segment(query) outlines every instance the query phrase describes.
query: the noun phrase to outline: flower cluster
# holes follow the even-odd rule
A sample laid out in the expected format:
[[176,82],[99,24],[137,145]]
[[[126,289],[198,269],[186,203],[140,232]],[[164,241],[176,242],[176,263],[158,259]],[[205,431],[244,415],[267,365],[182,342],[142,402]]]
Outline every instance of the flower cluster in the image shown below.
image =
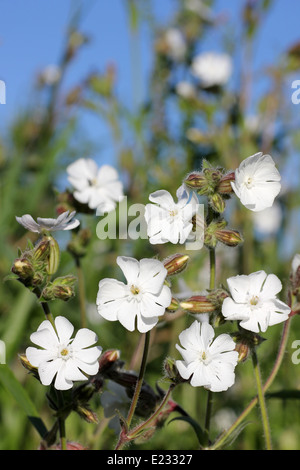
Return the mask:
[[[100,317],[110,322],[118,322],[131,333],[136,330],[146,335],[172,312],[180,310],[193,317],[193,322],[179,334],[179,344],[175,345],[182,359],[167,359],[164,364],[165,371],[172,386],[187,382],[194,387],[203,387],[212,392],[224,392],[234,385],[236,365],[247,358],[250,350],[259,345],[262,340],[258,334],[273,325],[286,321],[291,314],[291,308],[277,297],[283,286],[278,277],[262,270],[248,275],[237,275],[227,279],[228,288],[214,287],[204,292],[192,294],[187,298],[179,300],[172,293],[172,276],[178,275],[187,267],[189,256],[177,253],[162,260],[150,258],[137,259],[127,256],[118,256],[115,261],[123,273],[123,279],[104,278],[99,281],[96,302],[96,309]],[[168,191],[161,189],[150,194],[144,215],[150,244],[182,244],[195,237],[195,230],[201,226],[205,246],[213,253],[218,242],[233,248],[243,242],[242,235],[236,230],[229,228],[223,216],[228,200],[235,195],[245,207],[256,213],[271,207],[281,188],[280,175],[271,156],[258,153],[245,159],[236,170],[227,172],[204,161],[202,170],[190,173],[176,192],[177,203]],[[117,350],[107,351],[100,357],[103,348],[95,345],[99,339],[94,332],[86,328],[80,328],[72,339],[74,328],[68,319],[58,315],[54,321],[47,317],[29,339],[38,347],[28,347],[23,363],[46,386],[52,385],[58,390],[73,390],[73,408],[89,422],[95,422],[95,416],[83,401],[101,388],[107,379],[109,384],[108,389],[102,396],[105,417],[115,413],[111,406],[118,406],[119,412],[127,413],[131,402],[131,393],[138,381],[134,373],[123,370]],[[27,214],[16,219],[27,230],[40,234],[41,240],[14,263],[13,272],[27,287],[31,287],[43,305],[57,298],[67,300],[74,295],[74,277],[70,275],[49,280],[57,269],[59,257],[58,244],[50,233],[75,229],[80,225],[73,210],[63,212],[55,219],[33,218]],[[114,210],[123,197],[123,186],[116,171],[106,164],[99,169],[93,160],[80,159],[67,167],[68,177],[74,189],[73,198],[99,214]],[[149,418],[149,414],[154,413],[156,425],[170,412],[178,408],[172,401],[164,412],[155,416],[159,396],[144,382],[141,387],[137,415]],[[291,278],[293,289],[291,304],[299,306],[299,259],[295,256]],[[216,335],[216,329],[220,323],[229,325],[234,321],[239,322],[237,333]],[[134,439],[135,434],[124,434],[126,428],[114,419],[111,424],[125,440]],[[207,217],[198,210],[203,197],[207,198]],[[80,255],[74,240],[71,252],[77,260]],[[200,77],[202,62],[198,61],[195,69]],[[203,84],[214,85],[207,77],[202,76]],[[74,382],[83,381],[82,387],[74,388]],[[43,281],[35,275],[43,272]],[[220,83],[227,78],[219,76]],[[227,76],[230,67],[227,63]],[[119,403],[114,405],[116,397]]]

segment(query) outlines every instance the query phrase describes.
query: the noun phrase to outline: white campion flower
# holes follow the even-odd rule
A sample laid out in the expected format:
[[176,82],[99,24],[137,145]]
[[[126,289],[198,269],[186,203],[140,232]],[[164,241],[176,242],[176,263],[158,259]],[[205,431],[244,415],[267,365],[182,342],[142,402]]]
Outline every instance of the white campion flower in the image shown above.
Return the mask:
[[160,244],[168,242],[175,244],[179,243],[182,244],[187,240],[191,233],[193,228],[192,218],[197,213],[199,205],[198,199],[195,193],[190,193],[181,186],[177,191],[178,202],[176,203],[170,193],[165,190],[159,190],[149,195],[149,200],[154,204],[147,204],[145,208],[145,218],[147,225],[147,234],[151,244]]
[[37,367],[40,380],[42,384],[46,386],[51,384],[56,375],[54,387],[59,390],[66,390],[72,388],[74,381],[88,380],[86,375],[91,376],[97,374],[99,368],[98,359],[103,349],[99,346],[90,347],[98,341],[97,335],[92,331],[86,328],[78,330],[73,340],[71,338],[74,328],[69,320],[59,315],[55,320],[55,330],[49,320],[43,321],[36,331],[30,337],[31,341],[41,348],[29,347],[26,350],[26,356],[32,366]]
[[130,257],[118,256],[117,263],[123,272],[128,284],[126,284],[118,280],[105,278],[99,282],[99,288],[96,301],[99,314],[108,321],[119,321],[127,330],[132,331],[136,328],[142,333],[149,331],[158,323],[158,317],[164,314],[166,308],[171,304],[171,292],[169,287],[164,284],[167,275],[167,271],[161,261],[153,259],[142,259],[139,261]]
[[193,60],[191,67],[191,71],[194,76],[200,80],[203,87],[208,88],[216,86],[221,86],[225,85],[228,81],[232,73],[232,62],[231,58],[228,54],[222,53],[206,52],[196,56]]
[[56,219],[52,218],[42,218],[38,217],[36,222],[31,215],[27,214],[20,217],[16,217],[17,222],[29,231],[38,233],[49,232],[64,230],[71,230],[80,225],[80,221],[76,219],[72,220],[76,213],[75,211],[71,212],[67,211],[58,216]]
[[272,206],[275,198],[279,194],[281,187],[281,177],[279,172],[275,166],[275,163],[270,155],[264,155],[261,151],[243,160],[239,166],[235,171],[235,181],[231,183],[233,190],[244,206],[249,209],[255,212],[261,211]]
[[282,322],[287,320],[291,309],[283,302],[277,298],[277,294],[282,290],[282,283],[276,275],[272,274],[267,275],[265,271],[262,270],[248,275],[238,275],[227,279],[227,282],[231,296],[226,298],[223,302],[222,307],[222,313],[226,320],[240,320],[240,327],[256,333],[260,331],[265,332],[268,327]]
[[124,199],[123,189],[123,185],[119,178],[118,172],[111,166],[106,164],[99,167],[95,161],[91,159],[80,158],[67,167],[68,179],[74,188],[75,189],[73,195],[76,200],[84,204],[88,204],[89,209],[97,209],[97,214],[101,215],[107,212],[112,212],[116,207],[117,203]]
[[186,54],[187,48],[186,42],[184,36],[180,30],[176,28],[170,28],[166,31],[165,35],[165,39],[168,49],[168,54],[173,60],[178,61],[182,60]]
[[222,334],[214,339],[214,328],[207,322],[199,323],[196,319],[190,327],[180,333],[179,338],[182,346],[176,345],[177,350],[181,353],[183,360],[177,360],[176,363],[179,373],[183,379],[190,380],[190,384],[195,387],[201,386],[213,392],[218,392],[225,391],[235,383],[235,375],[234,370],[238,360],[238,352],[234,350],[236,345],[232,338],[227,334]]

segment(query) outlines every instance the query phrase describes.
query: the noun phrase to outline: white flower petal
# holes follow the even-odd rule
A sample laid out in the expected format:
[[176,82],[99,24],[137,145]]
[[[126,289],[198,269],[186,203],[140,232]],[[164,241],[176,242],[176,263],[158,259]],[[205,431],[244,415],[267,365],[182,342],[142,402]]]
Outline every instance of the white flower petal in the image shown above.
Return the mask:
[[55,324],[57,332],[57,333],[60,343],[68,343],[73,333],[74,329],[73,325],[71,323],[67,318],[60,316],[59,316],[55,318]]
[[140,266],[139,262],[135,259],[130,257],[121,256],[117,256],[117,263],[123,272],[124,275],[128,283],[128,284],[132,283],[134,284],[136,283],[139,276],[140,270]]

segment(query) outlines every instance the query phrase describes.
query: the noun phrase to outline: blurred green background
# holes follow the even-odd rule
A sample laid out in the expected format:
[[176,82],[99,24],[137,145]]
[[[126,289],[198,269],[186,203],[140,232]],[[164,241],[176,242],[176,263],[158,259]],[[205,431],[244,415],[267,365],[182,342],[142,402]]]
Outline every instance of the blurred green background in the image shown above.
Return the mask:
[[[29,337],[44,318],[34,295],[17,282],[4,281],[18,255],[18,249],[25,250],[29,238],[34,242],[37,238],[17,224],[15,217],[28,213],[35,217],[53,217],[65,201],[63,194],[67,188],[66,166],[79,157],[93,158],[100,164],[109,163],[117,167],[124,183],[128,204],[147,203],[149,194],[158,189],[167,189],[174,197],[186,174],[200,168],[203,159],[232,171],[243,159],[259,151],[271,154],[282,176],[282,190],[276,201],[276,212],[259,219],[233,199],[228,204],[225,214],[231,228],[243,231],[245,242],[239,249],[217,246],[217,283],[225,285],[227,277],[262,269],[279,277],[284,286],[280,299],[286,301],[292,257],[300,252],[299,231],[299,148],[300,144],[299,109],[291,100],[293,80],[300,76],[300,46],[293,20],[300,8],[291,1],[233,1],[228,9],[225,2],[179,0],[170,2],[118,0],[111,2],[53,2],[49,21],[51,36],[41,29],[47,13],[39,23],[39,10],[29,17],[37,2],[27,4],[26,21],[27,46],[34,49],[23,52],[29,57],[35,49],[40,65],[21,62],[27,82],[22,89],[12,91],[12,84],[1,69],[7,92],[7,105],[1,105],[0,168],[0,339],[6,344],[6,363],[27,392],[47,426],[51,427],[53,416],[45,400],[45,390],[21,365],[18,357],[29,344]],[[102,349],[118,348],[127,368],[138,369],[138,361],[130,362],[140,337],[137,333],[129,333],[119,324],[102,321],[96,313],[95,304],[99,280],[105,277],[122,278],[115,261],[119,254],[138,258],[156,256],[162,259],[173,253],[184,252],[184,247],[169,244],[153,246],[145,240],[99,240],[95,232],[99,218],[92,214],[78,213],[82,228],[89,230],[91,237],[81,260],[84,280],[88,326],[97,332]],[[282,366],[271,388],[272,392],[294,390],[281,398],[268,398],[268,405],[274,448],[300,450],[300,365],[292,363],[293,341],[300,338],[299,320],[296,315],[292,320],[290,335]],[[37,449],[40,439],[17,400],[0,381],[0,449]],[[227,392],[214,395],[213,432],[215,436],[245,408],[256,392],[251,360],[237,367],[236,384]],[[178,358],[175,346],[179,334],[191,321],[190,316],[175,316],[164,323],[153,334],[146,379],[152,387],[162,377],[162,361],[168,355]],[[198,53],[212,49],[229,53],[234,65],[231,81],[219,89],[205,90],[190,72],[191,61]],[[67,419],[67,437],[95,449],[114,449],[116,435],[108,428],[99,397],[94,397],[93,406],[100,420],[100,425],[84,423],[75,413]],[[149,441],[132,445],[137,449],[198,449],[194,428],[182,421],[167,422]],[[190,268],[173,280],[173,294],[202,291],[209,286],[208,252],[204,248],[199,252],[190,252]],[[175,390],[174,398],[182,408],[202,425],[206,401],[206,391],[182,385]],[[246,419],[250,422],[230,447],[234,449],[260,449],[265,446],[257,406]],[[278,350],[282,324],[268,330],[258,351],[263,378],[267,378]],[[65,315],[80,329],[80,301],[77,295],[67,303],[57,300],[50,303],[53,315]],[[23,75],[14,60],[22,50],[22,31],[14,28],[10,51],[5,41],[0,46],[6,54],[11,73]],[[57,234],[62,252],[58,275],[78,274],[72,255],[66,248],[72,233]],[[183,35],[186,47],[184,56],[179,59],[165,39],[165,33],[173,27]],[[22,23],[21,2],[15,2],[19,9],[12,10],[6,4],[1,21],[5,31],[4,17]],[[194,85],[196,96],[181,96],[177,85],[184,80]],[[46,73],[44,57],[56,64],[51,73]]]

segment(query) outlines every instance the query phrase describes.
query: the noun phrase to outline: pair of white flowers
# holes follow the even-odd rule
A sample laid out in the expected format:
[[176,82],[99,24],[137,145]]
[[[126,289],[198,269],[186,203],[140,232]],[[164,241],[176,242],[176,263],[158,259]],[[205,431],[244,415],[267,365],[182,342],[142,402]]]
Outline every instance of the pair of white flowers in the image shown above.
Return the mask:
[[[190,327],[182,332],[179,336],[182,346],[176,345],[184,360],[175,361],[180,374],[184,379],[189,380],[192,386],[202,386],[214,392],[223,391],[232,386],[235,380],[234,370],[238,360],[238,354],[235,350],[236,345],[228,334],[221,334],[214,340],[214,331],[211,325],[206,321],[200,322],[196,320]],[[243,275],[232,277],[227,280],[231,296],[224,299],[222,306],[222,313],[225,319],[231,321],[236,320],[240,321],[240,327],[253,332],[266,331],[267,327],[286,321],[291,311],[290,307],[278,299],[277,295],[282,289],[281,281],[273,274],[268,275],[263,271],[258,271],[247,276]]]
[[[193,191],[187,191],[182,185],[177,191],[178,202],[174,202],[173,198],[169,192],[164,190],[160,190],[150,194],[149,199],[153,204],[146,204],[145,213],[145,217],[147,224],[147,232],[150,243],[155,244],[170,242],[174,244],[178,243],[183,244],[192,234],[193,228],[192,219],[198,212],[200,205],[197,196]],[[272,207],[274,200],[279,193],[281,188],[281,176],[275,165],[274,161],[270,155],[264,155],[260,152],[253,155],[245,159],[235,171],[235,180],[231,182],[232,189],[243,205],[250,210],[254,212],[259,212]]]

